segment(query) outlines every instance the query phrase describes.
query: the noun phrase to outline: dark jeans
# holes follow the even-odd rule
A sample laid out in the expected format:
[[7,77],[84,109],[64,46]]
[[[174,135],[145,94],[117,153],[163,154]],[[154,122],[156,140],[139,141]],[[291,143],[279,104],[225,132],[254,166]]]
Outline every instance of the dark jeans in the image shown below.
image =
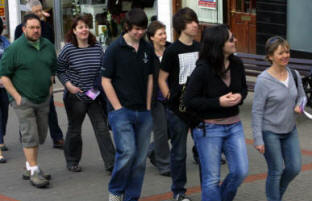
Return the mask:
[[167,117],[168,125],[169,137],[171,140],[171,146],[172,144],[171,153],[171,164],[170,162],[171,167],[172,183],[171,189],[174,193],[174,197],[179,194],[184,194],[186,191],[185,186],[187,178],[186,177],[186,146],[188,130],[189,128],[186,123],[172,112],[171,110],[167,109]]
[[109,192],[115,195],[123,195],[123,201],[138,201],[140,196],[145,172],[147,152],[150,140],[150,135],[152,128],[152,119],[150,111],[137,111],[125,108],[121,108],[121,109],[109,112],[108,116],[109,122],[112,128],[117,151],[116,155],[116,159],[110,182],[109,183]]
[[4,143],[4,139],[3,139],[6,133],[6,128],[8,117],[8,108],[9,104],[8,95],[5,89],[4,88],[0,88],[0,144],[2,144]]
[[49,118],[48,120],[50,135],[54,143],[57,143],[58,141],[63,139],[63,135],[62,131],[59,126],[58,124],[58,120],[56,111],[54,103],[53,95],[52,94],[50,101],[50,105]]
[[154,141],[150,144],[148,154],[150,158],[158,169],[160,173],[164,173],[170,171],[170,151],[168,141],[168,130],[167,123],[165,106],[160,102],[156,102],[153,106],[151,112],[152,112],[153,122],[153,139]]
[[80,161],[82,152],[82,146],[81,129],[84,118],[88,114],[92,124],[98,144],[100,151],[102,157],[104,161],[106,169],[113,168],[115,151],[106,122],[108,120],[104,118],[103,110],[99,100],[94,101],[89,103],[79,100],[75,95],[68,93],[64,96],[64,103],[67,115],[68,121],[68,129],[65,140],[64,148],[65,158],[68,166],[74,165],[78,165]]
[[266,194],[268,201],[281,201],[284,194],[289,184],[299,173],[301,169],[302,162],[301,161],[301,154],[297,130],[295,127],[290,133],[284,134],[278,134],[271,132],[267,131],[263,131],[263,138],[265,146],[265,154],[264,154],[268,167],[268,174],[266,182]]

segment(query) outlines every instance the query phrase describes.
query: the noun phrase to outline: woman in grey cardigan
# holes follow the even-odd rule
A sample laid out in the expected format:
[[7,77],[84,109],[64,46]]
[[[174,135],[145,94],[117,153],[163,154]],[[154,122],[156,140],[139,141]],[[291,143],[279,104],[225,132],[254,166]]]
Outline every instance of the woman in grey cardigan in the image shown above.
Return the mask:
[[299,105],[303,102],[305,95],[299,73],[291,70],[287,67],[290,56],[290,49],[287,41],[279,36],[275,36],[268,39],[265,46],[267,58],[272,64],[270,67],[259,75],[256,82],[255,91],[252,109],[252,126],[255,143],[255,147],[260,153],[264,154],[268,167],[268,175],[266,183],[266,195],[268,201],[280,201],[290,182],[299,174],[301,167],[301,156],[297,131],[295,123],[295,113],[302,113],[301,109]]

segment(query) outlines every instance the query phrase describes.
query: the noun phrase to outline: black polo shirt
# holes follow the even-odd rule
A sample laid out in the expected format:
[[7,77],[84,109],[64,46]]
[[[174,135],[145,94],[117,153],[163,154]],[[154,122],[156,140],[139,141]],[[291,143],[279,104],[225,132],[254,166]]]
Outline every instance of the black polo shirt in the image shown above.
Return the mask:
[[[147,88],[148,76],[153,73],[154,59],[154,55],[152,46],[143,39],[140,40],[139,47],[138,51],[136,53],[135,49],[127,44],[122,36],[121,36],[113,42],[108,48],[105,52],[102,70],[102,76],[112,79],[112,84],[116,92],[118,98],[122,106],[130,109],[142,111],[146,109],[147,92]],[[108,111],[113,110],[112,106],[108,100]]]

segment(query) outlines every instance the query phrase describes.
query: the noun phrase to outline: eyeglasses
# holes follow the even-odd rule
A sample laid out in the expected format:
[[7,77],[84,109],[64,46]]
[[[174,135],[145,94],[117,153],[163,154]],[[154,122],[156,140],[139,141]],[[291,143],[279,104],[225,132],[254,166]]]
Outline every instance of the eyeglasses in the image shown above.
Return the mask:
[[31,30],[37,29],[41,29],[41,26],[27,26],[25,27]]
[[232,43],[233,41],[234,43],[235,37],[232,33],[232,36],[227,40]]

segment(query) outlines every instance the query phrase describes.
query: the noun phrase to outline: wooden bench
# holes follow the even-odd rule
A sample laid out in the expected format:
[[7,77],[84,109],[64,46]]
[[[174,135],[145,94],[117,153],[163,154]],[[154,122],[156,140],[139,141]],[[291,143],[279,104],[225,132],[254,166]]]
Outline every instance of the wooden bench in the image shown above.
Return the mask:
[[[240,57],[242,60],[244,64],[247,78],[247,82],[248,90],[250,91],[254,91],[254,89],[256,78],[259,74],[271,65],[271,63],[266,60],[264,55],[260,55],[244,53],[236,53],[236,56]],[[308,59],[304,59],[290,58],[290,60],[288,66],[289,67],[296,70],[300,73],[305,91],[309,102],[308,103],[311,107],[312,103],[311,101],[312,89],[312,80],[311,76],[312,68],[312,60]]]

